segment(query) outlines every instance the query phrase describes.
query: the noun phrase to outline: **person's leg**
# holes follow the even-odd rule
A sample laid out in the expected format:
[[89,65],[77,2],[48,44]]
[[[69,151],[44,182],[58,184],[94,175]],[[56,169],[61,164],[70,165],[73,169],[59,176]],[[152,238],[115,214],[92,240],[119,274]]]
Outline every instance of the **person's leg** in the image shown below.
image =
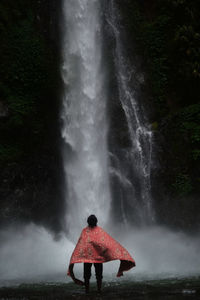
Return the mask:
[[88,293],[89,293],[89,282],[91,275],[91,270],[92,264],[90,263],[84,263],[84,276],[85,288],[85,292]]
[[94,265],[95,269],[95,273],[97,282],[98,293],[99,292],[100,294],[102,285],[102,281],[103,275],[102,277],[103,271],[103,264],[101,263],[95,263]]

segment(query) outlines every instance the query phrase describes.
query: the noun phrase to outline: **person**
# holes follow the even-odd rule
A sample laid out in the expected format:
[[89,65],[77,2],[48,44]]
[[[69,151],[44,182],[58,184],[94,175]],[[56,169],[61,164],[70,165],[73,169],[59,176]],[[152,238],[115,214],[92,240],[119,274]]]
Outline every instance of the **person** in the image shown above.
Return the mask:
[[[91,270],[92,264],[94,265],[98,292],[101,293],[102,282],[103,274],[103,263],[113,260],[120,259],[120,264],[119,269],[117,273],[117,277],[123,276],[123,272],[129,270],[136,265],[134,260],[125,248],[100,227],[96,225],[98,221],[95,215],[90,215],[87,220],[88,226],[82,230],[80,237],[74,250],[71,257],[67,274],[73,279],[76,284],[83,285],[85,286],[85,292],[89,294],[89,285],[91,274]],[[74,274],[73,269],[75,263],[84,263],[83,274],[84,282],[76,278]]]

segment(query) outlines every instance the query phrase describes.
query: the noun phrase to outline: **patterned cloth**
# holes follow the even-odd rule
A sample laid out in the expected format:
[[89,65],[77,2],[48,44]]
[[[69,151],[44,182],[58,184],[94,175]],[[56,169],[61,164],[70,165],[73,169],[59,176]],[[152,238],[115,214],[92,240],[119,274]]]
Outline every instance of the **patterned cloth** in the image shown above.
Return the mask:
[[[95,228],[87,227],[83,229],[81,235],[75,248],[72,254],[70,261],[70,265],[77,263],[102,263],[114,260],[120,260],[120,266],[118,271],[117,276],[118,277],[122,276],[124,271],[128,271],[130,269],[135,266],[135,262],[126,249],[123,247],[100,227],[98,226],[93,227]],[[70,277],[70,273],[68,269],[68,274]]]

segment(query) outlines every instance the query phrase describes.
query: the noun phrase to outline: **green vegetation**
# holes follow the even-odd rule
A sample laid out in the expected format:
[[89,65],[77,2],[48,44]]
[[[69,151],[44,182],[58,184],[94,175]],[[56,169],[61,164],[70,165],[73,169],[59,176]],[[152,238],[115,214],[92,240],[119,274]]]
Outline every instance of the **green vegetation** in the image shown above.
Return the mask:
[[130,41],[136,42],[137,47],[136,51],[144,58],[148,80],[149,89],[152,94],[151,100],[155,109],[154,118],[152,122],[154,130],[160,130],[162,135],[164,135],[167,151],[163,150],[163,161],[166,165],[162,164],[162,168],[166,168],[166,185],[175,187],[172,190],[177,196],[182,194],[199,193],[200,148],[200,21],[200,2],[193,0],[181,0],[177,1],[167,0],[126,0],[117,2],[121,11]]
[[[163,184],[166,191],[175,198],[184,199],[181,203],[182,215],[179,211],[179,219],[188,215],[190,224],[199,222],[198,212],[200,205],[198,200],[200,192],[200,58],[200,0],[116,0],[120,10],[128,38],[127,43],[128,53],[133,54],[138,53],[144,61],[145,71],[147,75],[147,85],[146,89],[149,97],[149,110],[153,109],[150,121],[155,134],[163,139],[160,143],[157,155],[162,171],[158,171],[157,180]],[[56,124],[57,120],[56,109],[57,109],[56,92],[58,88],[58,59],[54,46],[49,39],[48,32],[50,24],[48,17],[51,13],[46,10],[51,1],[45,0],[1,0],[0,5],[0,135],[0,160],[2,189],[5,209],[10,203],[10,215],[16,215],[12,211],[11,206],[18,211],[26,205],[22,202],[26,200],[27,214],[38,216],[38,203],[42,203],[41,199],[46,199],[39,191],[47,191],[41,186],[45,182],[54,188],[51,180],[57,169],[56,154],[56,131],[52,124]],[[120,119],[117,108],[115,109],[113,126],[122,148],[128,146],[130,141],[126,137],[127,127],[123,118]],[[165,203],[161,196],[157,202],[160,217],[164,219],[166,215],[165,210],[173,205]],[[22,192],[28,190],[27,194],[15,201],[16,195],[11,199],[10,191],[20,188]],[[174,212],[167,213],[177,222],[178,200],[174,204]],[[58,205],[55,199],[51,214],[53,221],[54,211]],[[33,208],[30,214],[29,203],[34,203]],[[7,211],[1,214],[1,221],[5,216]],[[191,203],[187,202],[186,196],[191,198]],[[36,187],[37,191],[33,192],[32,187]],[[56,198],[56,189],[54,189],[55,195],[51,197]],[[53,202],[50,196],[49,204]],[[30,180],[28,184],[26,177]],[[19,171],[22,176],[18,176]],[[36,206],[36,197],[38,202]]]
[[45,106],[49,106],[47,99],[49,94],[54,93],[55,85],[55,81],[56,64],[54,56],[53,49],[49,48],[46,40],[39,27],[36,20],[36,1],[28,0],[20,0],[16,1],[8,0],[2,0],[0,4],[0,56],[1,60],[0,65],[0,101],[3,107],[7,109],[6,116],[0,119],[0,133],[1,137],[0,146],[0,163],[22,160],[30,155],[33,151],[41,149],[43,144],[46,124],[46,116],[47,112]]
[[178,175],[174,184],[173,185],[174,190],[175,188],[176,194],[177,192],[180,196],[184,196],[188,194],[192,191],[193,187],[192,189],[191,181],[188,175],[182,174],[178,174]]

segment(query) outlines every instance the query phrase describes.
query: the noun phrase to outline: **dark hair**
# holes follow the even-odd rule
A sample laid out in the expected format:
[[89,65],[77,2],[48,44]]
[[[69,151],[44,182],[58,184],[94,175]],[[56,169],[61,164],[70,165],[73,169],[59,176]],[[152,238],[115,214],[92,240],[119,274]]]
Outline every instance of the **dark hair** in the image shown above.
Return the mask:
[[87,222],[90,228],[91,226],[92,228],[96,226],[98,221],[95,215],[90,215],[87,220]]

